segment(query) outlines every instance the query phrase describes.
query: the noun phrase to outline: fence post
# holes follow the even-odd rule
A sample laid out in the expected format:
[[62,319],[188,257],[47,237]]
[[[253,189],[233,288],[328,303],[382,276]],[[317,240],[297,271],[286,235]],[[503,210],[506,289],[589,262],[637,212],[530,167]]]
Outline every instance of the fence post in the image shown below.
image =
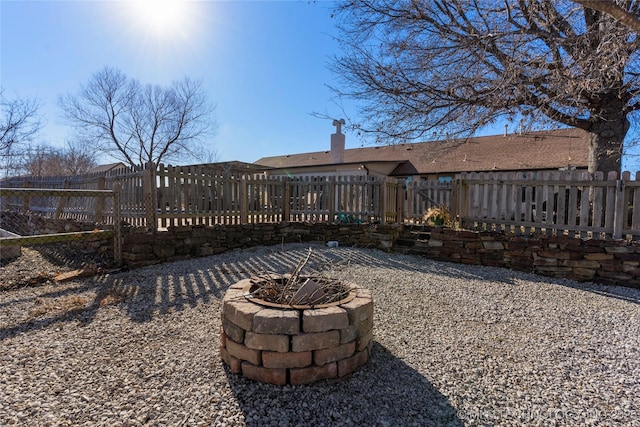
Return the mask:
[[627,213],[626,210],[626,201],[625,180],[629,180],[630,174],[624,171],[620,179],[616,181],[615,200],[614,218],[613,235],[613,239],[622,239],[622,232]]
[[405,197],[406,203],[403,199],[403,206],[404,218],[414,218],[416,213],[414,210],[413,201],[415,192],[415,188],[418,182],[413,179],[410,181],[405,181],[406,188],[405,189]]
[[[633,201],[629,200],[632,204],[633,208],[632,209],[632,217],[631,228],[634,232],[640,229],[640,188],[634,186],[633,197]],[[635,178],[636,183],[640,181],[640,171],[636,171]],[[634,240],[636,240],[638,236],[634,236]]]
[[450,190],[451,188],[449,203],[450,212],[452,216],[453,223],[458,222],[459,227],[461,227],[460,219],[460,212],[461,208],[460,203],[460,195],[461,179],[457,178],[452,180]]
[[406,188],[405,190],[406,180],[400,180],[398,179],[396,183],[397,188],[396,211],[396,223],[401,224],[404,222],[404,204],[405,196]]
[[114,232],[114,261],[117,267],[122,264],[122,231],[121,208],[121,184],[117,181],[113,186],[113,210]]
[[[25,196],[23,199],[23,212],[27,213],[30,209],[30,198],[29,196]],[[23,184],[23,188],[30,188],[31,186],[29,181],[25,181]]]
[[382,180],[381,185],[380,203],[378,215],[380,219],[380,224],[386,224],[386,215],[388,202],[389,198],[388,177],[384,177]]
[[336,209],[336,202],[335,198],[336,198],[336,175],[332,175],[328,177],[328,222],[331,222],[335,221]]
[[155,174],[155,164],[152,162],[148,162],[146,166],[147,166],[143,173],[143,198],[145,211],[146,227],[148,231],[157,231],[158,225],[157,200],[157,194]]

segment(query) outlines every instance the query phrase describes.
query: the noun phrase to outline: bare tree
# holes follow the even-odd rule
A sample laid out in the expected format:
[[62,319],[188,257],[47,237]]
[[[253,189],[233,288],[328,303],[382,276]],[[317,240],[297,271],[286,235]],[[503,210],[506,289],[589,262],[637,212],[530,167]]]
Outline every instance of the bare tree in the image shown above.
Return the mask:
[[173,83],[170,87],[143,85],[136,80],[128,77],[116,69],[106,67],[93,75],[87,84],[82,86],[78,95],[69,95],[60,98],[59,103],[70,124],[76,127],[80,138],[87,141],[94,141],[97,149],[132,166],[141,166],[151,162],[158,163],[169,160],[175,160],[198,152],[201,139],[215,129],[215,122],[212,115],[214,109],[209,103],[200,83],[187,78]]
[[40,122],[38,118],[38,104],[35,100],[17,99],[10,100],[4,97],[4,90],[0,87],[0,155],[4,156],[9,155],[11,148],[17,144],[30,141],[36,135],[40,129]]
[[53,148],[44,144],[39,144],[34,146],[30,146],[23,150],[21,155],[22,161],[20,164],[22,173],[31,176],[38,176],[57,175],[57,173],[47,173],[51,164],[56,164],[57,154]]
[[60,150],[61,158],[61,165],[64,174],[73,175],[80,175],[88,172],[93,168],[97,166],[97,153],[92,148],[90,144],[77,140],[75,141],[68,141],[64,149]]
[[79,175],[88,172],[97,165],[95,151],[91,150],[90,145],[77,142],[68,142],[65,148],[58,148],[45,144],[41,144],[29,147],[22,151],[22,157],[21,168],[23,173],[33,176],[66,176]]
[[640,20],[638,16],[634,14],[635,10],[633,12],[624,7],[622,4],[618,4],[615,0],[573,0],[576,2],[588,8],[605,13],[614,18],[624,25],[636,32],[640,32]]
[[[403,139],[428,138],[434,130],[453,133],[470,132],[497,120],[523,118],[529,123],[552,123],[581,128],[590,133],[590,149],[589,171],[619,171],[623,144],[635,112],[640,108],[639,38],[629,27],[609,14],[566,0],[386,0],[376,1],[344,0],[337,5],[335,11],[342,34],[343,56],[335,60],[333,68],[343,79],[343,88],[338,93],[361,101],[363,122],[358,124],[363,132],[371,132],[382,138]],[[640,17],[640,2],[615,1],[616,8],[631,16]]]

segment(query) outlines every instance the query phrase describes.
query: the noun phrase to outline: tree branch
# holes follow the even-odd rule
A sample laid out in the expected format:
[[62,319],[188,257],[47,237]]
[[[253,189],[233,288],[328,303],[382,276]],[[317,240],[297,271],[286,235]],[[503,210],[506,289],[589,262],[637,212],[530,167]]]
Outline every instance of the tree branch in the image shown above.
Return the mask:
[[572,0],[590,9],[604,13],[609,15],[630,29],[637,33],[640,33],[640,21],[638,16],[626,10],[614,2],[607,0]]

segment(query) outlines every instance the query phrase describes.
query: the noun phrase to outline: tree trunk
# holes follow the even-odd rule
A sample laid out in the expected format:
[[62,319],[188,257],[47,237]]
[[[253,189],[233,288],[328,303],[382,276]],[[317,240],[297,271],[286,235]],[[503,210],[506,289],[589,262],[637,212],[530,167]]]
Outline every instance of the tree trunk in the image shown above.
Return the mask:
[[610,171],[615,171],[620,175],[623,144],[624,139],[631,125],[625,116],[616,120],[612,120],[593,123],[589,130],[590,134],[589,143],[589,150],[588,171],[592,173],[599,171],[606,173]]

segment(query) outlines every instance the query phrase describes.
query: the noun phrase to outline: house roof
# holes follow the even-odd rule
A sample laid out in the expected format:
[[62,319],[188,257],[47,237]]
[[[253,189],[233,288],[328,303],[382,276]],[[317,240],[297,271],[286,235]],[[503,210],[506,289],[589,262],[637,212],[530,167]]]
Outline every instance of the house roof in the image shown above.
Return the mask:
[[[401,162],[390,175],[395,176],[465,172],[519,170],[558,169],[564,167],[586,168],[588,164],[588,133],[579,129],[572,128],[519,134],[499,135],[416,143],[348,149],[344,153],[344,163],[359,163],[389,161]],[[265,157],[258,160],[254,164],[275,168],[293,168],[326,165],[331,165],[328,151]]]

